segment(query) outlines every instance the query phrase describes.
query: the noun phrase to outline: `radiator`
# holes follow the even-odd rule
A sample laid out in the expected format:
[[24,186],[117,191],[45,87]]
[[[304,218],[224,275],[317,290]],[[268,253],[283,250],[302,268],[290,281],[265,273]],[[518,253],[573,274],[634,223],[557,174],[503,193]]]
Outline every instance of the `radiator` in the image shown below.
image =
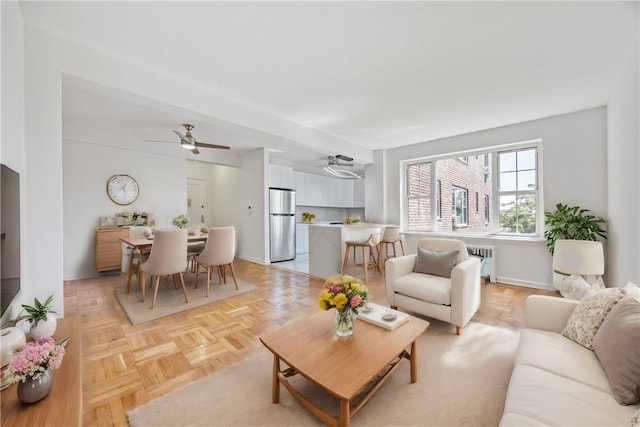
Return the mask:
[[489,277],[490,282],[494,283],[496,282],[495,271],[495,246],[475,245],[467,245],[468,254],[482,258],[481,271],[481,275],[484,277]]

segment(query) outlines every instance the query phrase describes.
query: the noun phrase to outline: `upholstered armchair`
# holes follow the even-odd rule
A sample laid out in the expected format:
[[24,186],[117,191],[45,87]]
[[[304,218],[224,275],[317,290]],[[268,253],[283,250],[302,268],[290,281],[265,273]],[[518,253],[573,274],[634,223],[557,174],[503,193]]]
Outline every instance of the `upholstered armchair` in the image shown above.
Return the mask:
[[447,322],[456,326],[456,333],[460,336],[463,328],[479,308],[481,297],[480,262],[478,258],[469,256],[464,242],[456,239],[434,238],[426,238],[419,241],[417,254],[388,259],[385,264],[386,272],[386,294],[388,302],[392,308],[410,311]]

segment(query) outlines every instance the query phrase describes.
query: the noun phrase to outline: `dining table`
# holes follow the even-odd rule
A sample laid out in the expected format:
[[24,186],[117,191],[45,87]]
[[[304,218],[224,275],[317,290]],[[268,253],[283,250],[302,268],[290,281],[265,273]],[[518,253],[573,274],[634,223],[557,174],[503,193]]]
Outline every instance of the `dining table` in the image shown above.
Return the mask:
[[[151,250],[153,243],[153,237],[139,236],[134,237],[128,236],[130,237],[120,237],[121,241],[132,248],[129,254],[127,273],[127,289],[129,292],[133,273],[133,264],[134,252],[137,251],[141,254]],[[188,243],[199,242],[206,242],[208,238],[208,233],[200,233],[196,234],[188,234],[187,239]],[[141,282],[141,290],[144,301],[144,293],[145,291],[144,286]]]

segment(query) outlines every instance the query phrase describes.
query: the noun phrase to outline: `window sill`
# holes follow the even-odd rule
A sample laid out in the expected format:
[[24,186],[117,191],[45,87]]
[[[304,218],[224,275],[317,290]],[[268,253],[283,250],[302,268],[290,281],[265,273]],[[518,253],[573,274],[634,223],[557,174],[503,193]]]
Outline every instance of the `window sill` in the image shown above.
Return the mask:
[[526,236],[502,235],[486,233],[487,234],[477,233],[451,232],[416,231],[403,231],[402,234],[409,235],[413,235],[429,237],[435,237],[458,238],[464,240],[471,240],[475,239],[480,240],[491,240],[515,243],[530,244],[534,245],[545,244],[546,240],[545,238],[537,236]]

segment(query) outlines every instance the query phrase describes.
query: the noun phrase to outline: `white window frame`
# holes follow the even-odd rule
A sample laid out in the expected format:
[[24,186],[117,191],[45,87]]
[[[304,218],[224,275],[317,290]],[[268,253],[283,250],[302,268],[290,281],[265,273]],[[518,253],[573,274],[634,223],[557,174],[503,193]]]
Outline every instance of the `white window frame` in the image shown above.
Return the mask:
[[[401,224],[406,232],[420,232],[444,234],[459,234],[464,233],[473,235],[500,236],[522,239],[537,239],[541,238],[544,228],[543,168],[543,144],[541,139],[534,139],[514,143],[484,147],[466,151],[454,152],[418,158],[408,159],[400,161],[401,182],[404,183],[400,192],[401,214],[402,212]],[[438,224],[437,209],[435,198],[432,198],[431,218],[432,230],[414,229],[408,228],[408,199],[407,195],[408,187],[407,165],[430,162],[432,191],[436,191],[437,181],[435,170],[437,160],[453,159],[465,156],[477,155],[486,153],[491,156],[491,186],[492,190],[491,203],[492,208],[490,212],[492,229],[487,232],[473,232],[463,229],[453,232],[440,231],[434,228]],[[535,191],[536,197],[536,233],[530,234],[506,233],[499,230],[499,219],[500,211],[499,207],[498,174],[498,152],[517,150],[527,148],[536,148],[536,183],[537,187]]]

